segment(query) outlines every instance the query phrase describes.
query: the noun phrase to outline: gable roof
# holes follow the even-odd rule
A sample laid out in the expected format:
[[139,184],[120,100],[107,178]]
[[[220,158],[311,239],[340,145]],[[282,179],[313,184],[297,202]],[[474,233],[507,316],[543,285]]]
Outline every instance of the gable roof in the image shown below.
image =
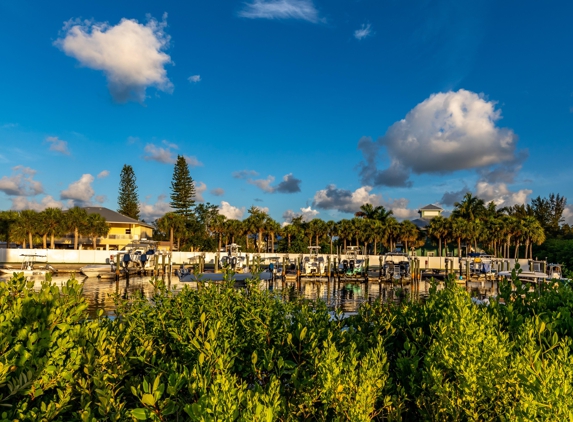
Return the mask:
[[154,227],[151,225],[134,219],[123,215],[115,211],[102,207],[82,207],[89,214],[95,213],[99,214],[106,219],[107,222],[111,223],[132,224],[136,224],[153,229]]
[[422,210],[438,210],[443,211],[443,208],[442,208],[438,206],[433,204],[430,204],[425,206],[419,209]]

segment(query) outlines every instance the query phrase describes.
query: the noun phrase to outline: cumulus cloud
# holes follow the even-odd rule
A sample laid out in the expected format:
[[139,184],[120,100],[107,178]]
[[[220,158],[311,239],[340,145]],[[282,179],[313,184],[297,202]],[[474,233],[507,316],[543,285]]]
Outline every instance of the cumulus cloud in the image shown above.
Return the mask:
[[499,207],[505,207],[517,204],[525,204],[528,200],[529,194],[530,196],[533,190],[527,189],[523,189],[516,191],[510,190],[506,183],[490,183],[481,179],[476,185],[476,190],[475,195],[483,200],[487,203],[492,201]]
[[48,150],[58,152],[64,155],[70,155],[70,150],[69,152],[67,141],[62,140],[57,137],[47,137],[46,140],[50,145]]
[[207,190],[207,186],[206,184],[202,182],[198,182],[195,186],[195,198],[194,196],[195,201],[203,203],[204,202],[205,202],[203,195],[203,193]]
[[147,222],[152,222],[161,217],[167,213],[173,211],[170,204],[166,200],[166,195],[160,195],[155,203],[150,203],[147,201],[151,198],[146,198],[146,201],[140,202],[139,206],[141,219]]
[[263,191],[267,193],[272,193],[276,190],[271,186],[269,185],[276,179],[272,176],[270,175],[265,179],[248,179],[247,182],[256,186]]
[[232,173],[234,178],[245,180],[250,184],[256,186],[263,191],[267,193],[295,193],[301,191],[300,186],[302,181],[294,177],[292,173],[283,176],[282,180],[278,185],[274,186],[270,185],[275,181],[275,176],[270,175],[263,179],[253,179],[259,174],[255,171],[251,170],[243,170]]
[[221,201],[221,205],[219,207],[219,214],[223,215],[229,219],[233,219],[240,220],[242,219],[245,212],[245,207],[239,208],[231,205],[225,201]]
[[35,196],[44,192],[41,182],[34,180],[34,178],[36,171],[28,167],[21,166],[19,165],[12,168],[13,175],[9,176],[3,176],[0,180],[0,191],[10,196]]
[[382,199],[381,195],[371,194],[372,187],[368,186],[361,187],[353,191],[338,188],[332,184],[323,189],[316,192],[314,196],[313,205],[315,208],[327,210],[337,210],[341,212],[354,213],[358,211],[361,205],[368,203],[378,206]]
[[60,199],[66,199],[70,200],[73,205],[71,206],[87,206],[91,204],[91,198],[94,196],[95,192],[91,185],[94,181],[94,177],[90,174],[83,174],[80,179],[76,181],[71,183],[68,188],[60,192]]
[[106,195],[98,195],[96,196],[95,197],[95,201],[100,204],[103,204],[107,199]]
[[245,179],[243,180],[249,179],[249,178],[258,176],[258,172],[257,172],[253,170],[240,170],[242,171],[237,171],[232,173],[232,177],[238,179]]
[[[514,174],[527,155],[526,151],[517,151],[517,137],[511,129],[497,127],[496,123],[501,117],[501,112],[495,108],[496,102],[488,101],[482,96],[466,90],[459,91],[434,94],[411,110],[405,118],[393,124],[377,142],[365,137],[359,141],[358,148],[363,152],[364,160],[360,165],[363,184],[394,186],[411,186],[409,179],[411,173],[420,174],[430,173],[437,174],[444,174],[467,169],[475,169],[489,173],[491,177],[508,177],[503,167],[510,167],[509,173]],[[384,148],[390,161],[387,169],[378,169],[378,153]]]
[[286,210],[282,216],[287,224],[291,223],[293,219],[298,217],[302,217],[302,220],[306,222],[311,220],[316,217],[320,212],[311,208],[311,206],[305,207],[307,208],[301,207],[299,212],[295,212],[291,210]]
[[283,180],[275,187],[274,191],[282,193],[295,193],[301,191],[300,186],[301,180],[296,178],[290,173],[284,176],[283,175]]
[[263,19],[292,19],[305,20],[309,22],[316,23],[321,21],[317,10],[311,0],[254,0],[250,3],[247,3],[243,9],[237,14],[241,17],[252,19],[262,18]]
[[359,40],[361,40],[370,36],[373,35],[372,29],[371,28],[371,24],[362,24],[362,26],[358,29],[354,31],[354,37]]
[[201,80],[201,76],[199,75],[193,75],[188,78],[189,82],[194,83],[200,82]]
[[377,206],[382,205],[388,210],[392,210],[395,217],[399,219],[409,219],[417,217],[417,210],[409,208],[409,200],[405,198],[391,199],[393,198],[384,199],[382,195],[370,193],[373,188],[369,186],[364,186],[352,191],[344,189],[340,189],[331,184],[326,187],[326,189],[320,190],[315,193],[313,202],[313,206],[319,209],[328,210],[335,210],[344,213],[354,213],[360,210],[360,206],[367,203]]
[[25,210],[32,210],[40,212],[48,208],[63,208],[63,203],[54,199],[51,195],[45,195],[39,202],[35,200],[31,200],[26,197],[22,196],[18,196],[11,198],[12,204],[11,209],[16,211]]
[[[145,146],[143,159],[147,161],[156,161],[165,164],[175,164],[177,156],[173,150],[178,149],[178,146],[165,140],[162,140],[163,147],[150,143]],[[183,155],[188,165],[192,167],[202,166],[203,164],[194,156]]]
[[109,175],[110,174],[108,170],[104,170],[100,172],[97,176],[98,179],[100,179],[108,177]]
[[165,66],[171,62],[170,56],[163,51],[168,47],[170,38],[165,32],[167,14],[161,22],[149,17],[147,24],[141,24],[135,19],[122,19],[117,25],[113,26],[106,23],[73,20],[66,22],[63,28],[63,36],[55,41],[54,45],[61,49],[65,54],[78,60],[81,65],[93,69],[103,71],[106,76],[110,93],[117,102],[125,102],[133,99],[142,103],[145,98],[146,88],[152,86],[162,91],[170,92],[173,86],[168,78]]
[[564,224],[573,225],[573,205],[567,205],[564,210],[562,215],[563,221]]
[[215,188],[210,191],[211,194],[215,196],[223,196],[225,192],[224,189],[220,188]]
[[466,193],[471,191],[468,187],[464,186],[463,188],[457,191],[446,191],[443,195],[440,201],[440,204],[448,206],[453,206],[455,202],[460,202]]

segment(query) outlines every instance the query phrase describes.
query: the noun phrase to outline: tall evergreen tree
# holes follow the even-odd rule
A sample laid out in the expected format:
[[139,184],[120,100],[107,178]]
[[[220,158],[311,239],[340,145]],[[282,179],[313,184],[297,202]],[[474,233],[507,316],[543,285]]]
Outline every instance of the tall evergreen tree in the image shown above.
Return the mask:
[[120,181],[118,201],[118,212],[121,214],[139,221],[139,204],[137,191],[136,178],[135,174],[131,165],[124,165],[120,177]]
[[174,170],[171,186],[172,193],[170,197],[172,202],[170,204],[175,213],[188,217],[192,215],[195,201],[195,188],[193,179],[191,178],[187,162],[183,156],[178,155]]

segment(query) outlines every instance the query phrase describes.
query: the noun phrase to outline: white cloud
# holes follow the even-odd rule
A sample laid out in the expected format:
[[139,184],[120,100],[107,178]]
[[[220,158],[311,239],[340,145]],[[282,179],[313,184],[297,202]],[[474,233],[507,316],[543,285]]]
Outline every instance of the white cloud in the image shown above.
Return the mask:
[[374,34],[373,33],[371,29],[371,24],[362,24],[361,28],[358,29],[354,31],[354,37],[359,40],[361,40],[370,36]]
[[506,183],[491,183],[481,180],[477,182],[475,195],[483,200],[487,203],[492,201],[499,207],[511,206],[517,204],[525,204],[528,200],[529,194],[530,196],[533,190],[523,189],[516,191],[511,191],[508,187]]
[[140,218],[148,222],[152,222],[161,217],[167,213],[173,211],[170,204],[166,200],[166,195],[160,195],[157,200],[154,204],[150,204],[146,202],[140,202],[139,206],[140,212]]
[[224,195],[225,192],[224,189],[220,188],[215,188],[210,191],[211,194],[215,196],[220,196]]
[[29,210],[42,211],[47,208],[63,208],[63,203],[54,199],[51,195],[45,195],[41,201],[30,200],[23,196],[18,196],[11,198],[12,204],[11,209],[16,211],[25,210]]
[[316,217],[320,212],[311,208],[311,206],[305,207],[307,208],[301,207],[299,212],[295,212],[291,210],[288,210],[283,213],[283,218],[287,224],[291,223],[293,219],[297,217],[302,216],[302,220],[306,222],[311,220]]
[[30,168],[19,165],[12,168],[13,172],[12,176],[3,176],[0,180],[0,191],[10,196],[34,196],[43,193],[43,186],[40,182],[33,179],[36,173],[36,171]]
[[71,183],[68,188],[60,192],[60,199],[68,199],[73,202],[74,205],[83,206],[91,204],[91,198],[94,196],[95,192],[91,185],[94,181],[94,177],[90,174],[83,174],[79,180]]
[[82,65],[95,70],[102,70],[106,75],[110,92],[116,101],[123,102],[134,100],[141,102],[145,99],[145,92],[147,87],[153,86],[162,91],[171,92],[173,85],[167,77],[165,66],[171,62],[171,58],[163,51],[168,47],[170,38],[164,31],[166,24],[166,13],[161,23],[151,17],[147,24],[139,24],[137,20],[124,18],[117,25],[112,26],[107,23],[97,23],[89,21],[80,22],[72,20],[66,23],[63,29],[65,35],[54,42],[66,55],[76,58]]
[[219,214],[223,215],[229,219],[233,219],[240,220],[242,219],[245,212],[245,207],[238,208],[231,205],[225,201],[221,201],[221,204],[219,208]]
[[201,80],[201,76],[199,75],[193,75],[188,78],[189,82],[194,83],[200,82]]
[[107,199],[106,195],[96,195],[95,197],[95,201],[100,204],[103,204]]
[[62,140],[57,137],[47,137],[46,140],[50,145],[49,150],[52,151],[58,152],[65,155],[70,155],[70,150],[69,152],[67,141]]
[[203,193],[207,190],[207,186],[206,184],[202,182],[198,182],[195,186],[195,201],[200,202],[205,202],[204,198],[203,197]]
[[97,176],[98,179],[100,179],[108,177],[109,175],[110,174],[108,170],[104,170],[100,172]]
[[319,17],[318,12],[311,0],[253,0],[252,3],[246,4],[244,9],[239,12],[239,16],[252,19],[262,18],[263,19],[292,19],[305,20],[314,23],[321,21]]
[[247,182],[256,186],[265,192],[269,193],[273,193],[274,192],[274,188],[269,185],[276,179],[272,176],[270,175],[265,179],[249,179]]
[[203,163],[198,160],[195,156],[192,156],[184,155],[184,157],[187,163],[190,167],[194,167],[203,166]]
[[[145,155],[143,157],[144,160],[149,161],[156,161],[165,164],[175,164],[176,160],[176,156],[173,149],[178,149],[178,146],[165,140],[161,141],[165,147],[161,147],[151,143],[146,145],[144,148]],[[195,167],[204,165],[194,156],[183,155],[187,163],[191,167]]]
[[[411,173],[420,174],[428,173],[444,174],[467,169],[488,169],[493,177],[509,178],[504,172],[504,166],[509,166],[508,170],[512,175],[520,168],[520,164],[526,157],[526,151],[517,151],[517,137],[511,129],[497,127],[496,123],[501,117],[501,112],[495,109],[496,102],[486,100],[483,96],[464,90],[434,94],[411,110],[405,118],[393,124],[376,143],[366,136],[359,141],[358,148],[362,150],[365,161],[361,163],[361,174],[363,183],[374,185],[401,186],[411,186],[409,179]],[[378,170],[377,155],[384,147],[390,160],[389,168]]]
[[573,205],[567,205],[564,210],[563,213],[562,217],[564,221],[563,222],[564,224],[573,225]]
[[317,191],[314,196],[313,204],[316,208],[325,210],[332,209],[348,213],[356,213],[360,208],[360,206],[366,203],[370,203],[376,206],[381,204],[382,199],[381,195],[371,194],[372,187],[368,186],[361,187],[353,191],[338,188],[332,184],[325,189]]

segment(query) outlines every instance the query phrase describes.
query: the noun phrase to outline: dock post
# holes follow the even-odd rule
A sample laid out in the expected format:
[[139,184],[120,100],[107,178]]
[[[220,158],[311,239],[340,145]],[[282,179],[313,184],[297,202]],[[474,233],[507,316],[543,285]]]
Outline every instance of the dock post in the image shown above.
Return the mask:
[[162,254],[162,265],[161,263],[162,269],[162,276],[165,276],[165,254]]
[[116,281],[118,281],[120,277],[120,257],[119,252],[116,256],[116,268],[115,273]]
[[218,254],[216,254],[214,260],[215,258],[215,263],[214,272],[217,273],[218,273],[218,270],[219,258]]
[[158,259],[157,254],[154,254],[154,268],[153,273],[154,277],[157,277],[158,271],[159,260]]

